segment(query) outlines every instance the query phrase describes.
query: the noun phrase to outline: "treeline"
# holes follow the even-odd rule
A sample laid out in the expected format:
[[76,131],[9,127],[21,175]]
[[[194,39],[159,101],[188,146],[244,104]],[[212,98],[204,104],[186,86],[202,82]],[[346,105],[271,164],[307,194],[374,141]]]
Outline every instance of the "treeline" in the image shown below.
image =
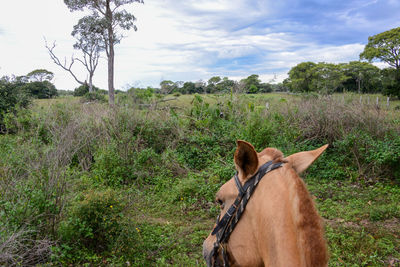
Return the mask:
[[288,74],[289,77],[283,81],[283,86],[292,92],[314,92],[328,94],[347,91],[362,93],[381,93],[387,95],[400,96],[399,83],[396,69],[390,68],[381,69],[367,62],[353,61],[352,62],[335,64],[322,62],[323,63],[306,62],[302,62],[291,69]]
[[322,62],[318,63],[310,62],[304,62],[300,63],[291,69],[288,73],[288,78],[281,83],[263,83],[257,74],[251,75],[246,78],[239,81],[232,80],[227,77],[214,76],[207,81],[188,82],[165,80],[160,83],[160,88],[153,88],[154,91],[164,94],[178,93],[185,94],[227,93],[231,92],[252,94],[284,91],[298,93],[307,93],[312,92],[324,94],[330,94],[338,92],[378,93],[400,97],[400,83],[397,77],[397,73],[396,69],[390,68],[381,69],[367,62],[353,61],[352,62],[335,64]]
[[258,93],[266,93],[274,91],[280,91],[285,90],[281,84],[263,83],[257,74],[252,74],[246,78],[239,81],[232,80],[227,77],[223,77],[217,76],[212,77],[207,81],[199,80],[201,81],[193,82],[190,81],[186,82],[180,81],[174,82],[170,80],[165,80],[160,83],[160,92],[164,94],[177,93],[185,94],[206,93],[229,93],[229,92],[253,94]]
[[55,86],[51,81],[54,77],[53,73],[44,69],[37,69],[23,76],[4,76],[0,78],[0,85],[1,90],[5,90],[5,87],[10,88],[14,91],[20,91],[26,94],[30,97],[41,99],[45,99],[55,97],[59,95]]

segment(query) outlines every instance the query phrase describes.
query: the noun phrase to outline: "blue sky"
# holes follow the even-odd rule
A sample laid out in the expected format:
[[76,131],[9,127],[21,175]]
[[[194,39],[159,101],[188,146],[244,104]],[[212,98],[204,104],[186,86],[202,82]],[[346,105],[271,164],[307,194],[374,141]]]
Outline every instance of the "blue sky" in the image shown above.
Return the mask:
[[[259,0],[188,0],[184,1],[146,0],[144,5],[134,4],[128,8],[137,18],[138,32],[126,32],[126,37],[116,48],[116,88],[126,89],[132,86],[156,86],[164,79],[176,81],[190,81],[207,80],[213,76],[227,76],[237,80],[258,73],[263,81],[268,82],[275,76],[278,82],[285,78],[290,68],[303,61],[326,62],[336,63],[357,60],[367,41],[369,36],[400,26],[400,0],[359,0],[313,1],[297,0],[293,1]],[[44,37],[50,43],[57,41],[56,53],[62,58],[68,59],[73,55],[78,56],[79,52],[72,49],[73,40],[70,34],[73,26],[83,13],[70,13],[61,0],[22,0],[4,2],[0,11],[0,76],[13,74],[23,75],[37,68],[45,68],[55,73],[55,83],[58,89],[73,89],[78,85],[68,74],[52,63],[44,46]],[[106,60],[103,58],[93,80],[96,85],[103,88],[107,88],[107,75]],[[85,71],[76,64],[75,71],[83,80],[86,76]]]

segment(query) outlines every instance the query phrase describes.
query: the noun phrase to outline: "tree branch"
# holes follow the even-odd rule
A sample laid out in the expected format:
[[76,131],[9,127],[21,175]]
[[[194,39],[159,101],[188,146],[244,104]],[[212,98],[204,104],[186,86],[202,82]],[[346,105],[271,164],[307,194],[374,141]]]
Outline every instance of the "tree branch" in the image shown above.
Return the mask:
[[75,80],[77,82],[82,85],[86,84],[85,83],[85,82],[80,81],[72,71],[72,67],[74,63],[74,59],[75,58],[71,57],[71,62],[68,67],[67,64],[66,58],[64,58],[64,63],[61,63],[60,59],[55,55],[53,51],[56,46],[56,45],[55,41],[52,46],[53,47],[49,47],[46,40],[44,41],[46,42],[45,46],[47,49],[51,58],[55,64],[59,66],[63,69],[71,74],[71,75]]

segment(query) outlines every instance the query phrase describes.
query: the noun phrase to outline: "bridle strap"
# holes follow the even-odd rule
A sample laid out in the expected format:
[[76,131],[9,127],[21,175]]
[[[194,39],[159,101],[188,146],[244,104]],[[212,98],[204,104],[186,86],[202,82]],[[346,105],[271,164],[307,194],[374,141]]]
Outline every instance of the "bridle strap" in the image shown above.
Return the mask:
[[[241,212],[239,215],[240,218],[242,212],[243,212],[248,200],[261,179],[265,176],[264,175],[273,170],[282,166],[284,164],[281,162],[277,163],[273,163],[273,161],[269,161],[260,167],[256,174],[253,176],[242,186],[237,173],[235,174],[234,178],[237,188],[239,192],[237,197],[234,202],[223,217],[217,224],[212,233],[213,236],[223,228],[228,225],[228,223],[232,217],[237,211],[240,204]],[[246,194],[246,199],[245,204],[241,204],[242,200]],[[239,218],[237,218],[235,225],[236,224]]]
[[246,206],[251,196],[259,182],[267,173],[273,170],[282,166],[283,164],[282,162],[274,163],[273,161],[269,161],[260,167],[256,174],[253,176],[242,186],[237,173],[235,174],[234,179],[239,193],[237,197],[234,202],[224,215],[220,221],[218,216],[217,220],[217,224],[212,233],[212,235],[216,235],[216,241],[212,252],[212,256],[214,259],[214,263],[217,261],[218,253],[220,246],[222,246],[221,250],[223,258],[223,266],[229,266],[229,262],[227,262],[227,257],[226,250],[222,245],[227,243],[230,235],[236,226],[243,213]]
[[238,172],[237,172],[234,177],[234,178],[236,185],[237,188],[239,192],[239,195],[243,195],[245,192],[238,177]]

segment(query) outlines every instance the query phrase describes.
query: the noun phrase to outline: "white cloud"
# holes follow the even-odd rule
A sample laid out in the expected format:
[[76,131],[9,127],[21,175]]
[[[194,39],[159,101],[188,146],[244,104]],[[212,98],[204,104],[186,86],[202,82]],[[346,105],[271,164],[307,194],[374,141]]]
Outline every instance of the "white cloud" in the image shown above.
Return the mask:
[[[340,44],[324,44],[308,37],[302,32],[311,27],[296,20],[277,20],[282,3],[274,1],[216,0],[191,0],[180,2],[161,0],[145,1],[144,5],[134,4],[127,7],[137,18],[138,32],[131,31],[126,33],[126,38],[116,46],[115,73],[115,84],[117,88],[125,88],[129,84],[136,84],[157,86],[162,79],[181,80],[207,80],[214,75],[242,78],[258,73],[263,81],[269,81],[275,74],[281,81],[290,68],[303,61],[322,61],[338,63],[357,59],[364,46],[360,43]],[[50,42],[57,40],[56,54],[61,58],[70,58],[73,52],[72,45],[74,41],[70,35],[73,26],[83,13],[70,13],[62,1],[46,0],[5,1],[0,10],[0,59],[0,75],[10,74],[23,75],[37,68],[45,68],[55,73],[55,84],[60,89],[72,89],[78,85],[69,74],[57,67],[50,59],[44,46],[43,35]],[[107,63],[104,58],[94,76],[94,84],[102,88],[107,88]],[[348,28],[354,20],[365,21],[363,16],[351,18],[350,13],[341,12],[342,20],[348,22]],[[87,75],[83,69],[77,67],[76,71],[83,80]],[[274,25],[266,23],[268,18],[273,18]]]

